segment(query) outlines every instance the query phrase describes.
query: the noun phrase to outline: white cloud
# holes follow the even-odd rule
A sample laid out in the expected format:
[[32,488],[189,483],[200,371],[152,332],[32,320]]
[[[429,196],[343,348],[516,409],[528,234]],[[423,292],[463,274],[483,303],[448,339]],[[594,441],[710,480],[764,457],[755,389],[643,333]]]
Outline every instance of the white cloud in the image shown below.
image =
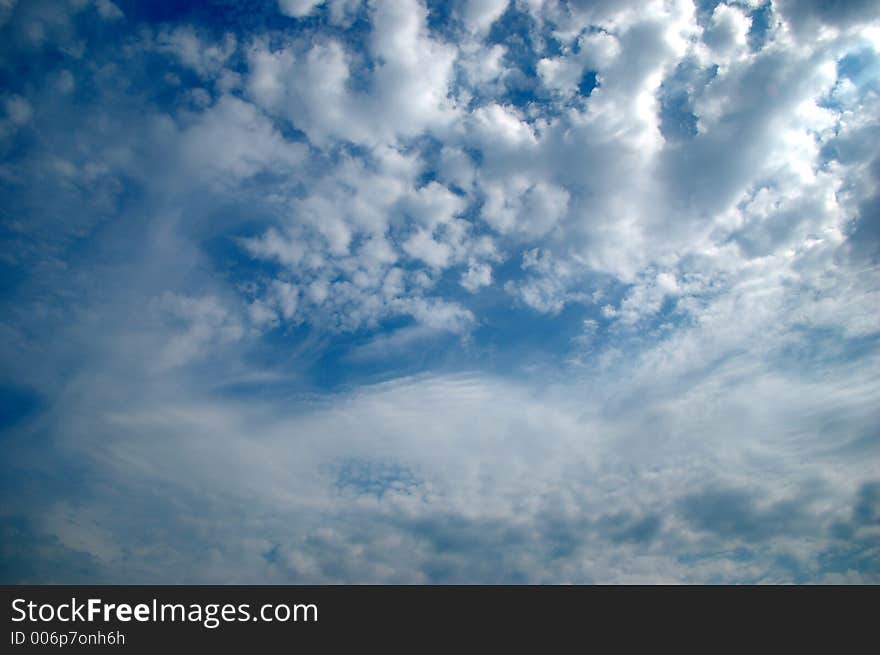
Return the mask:
[[347,91],[346,87],[350,73],[348,59],[341,45],[334,40],[315,45],[304,54],[294,53],[292,48],[272,50],[258,42],[248,52],[250,72],[247,83],[249,92],[262,107],[288,118],[299,129],[303,130],[314,144],[321,146],[329,143],[330,139],[342,138],[359,143],[369,138],[367,126],[363,124],[366,119],[359,116],[358,100]]
[[324,4],[324,0],[279,0],[278,4],[280,11],[284,14],[292,17],[301,18],[306,16],[313,12],[316,7]]
[[[841,450],[833,472],[808,456],[843,448],[877,416],[868,398],[877,391],[868,363],[825,379],[770,375],[748,384],[735,364],[702,376],[697,386],[674,376],[675,385],[648,394],[624,377],[541,391],[481,376],[411,378],[284,410],[267,402],[189,402],[178,387],[175,401],[148,398],[76,416],[57,435],[87,459],[91,481],[68,501],[47,506],[40,529],[57,537],[66,548],[92,556],[95,580],[148,582],[174,576],[185,582],[454,582],[506,582],[757,581],[828,580],[837,572],[823,568],[825,553],[848,548],[834,539],[833,525],[846,523],[873,473],[870,464]],[[847,427],[832,437],[817,430],[817,417],[842,416]],[[131,570],[124,555],[131,541],[139,543],[139,569]],[[783,553],[799,563],[800,571],[780,569],[774,564]],[[733,565],[739,549],[749,549],[750,561]],[[656,374],[640,364],[633,379]],[[869,581],[870,575],[842,569],[856,580]],[[155,518],[174,530],[153,530]],[[608,416],[608,404],[614,404],[617,418]],[[98,493],[109,485],[115,494]]]
[[[160,368],[173,368],[178,367],[206,354],[211,348],[237,341],[245,335],[245,329],[237,315],[222,303],[217,297],[209,296],[192,298],[168,292],[155,302],[156,310],[165,314],[172,320],[176,320],[182,322],[181,329],[174,332],[160,354],[157,361]],[[251,306],[253,320],[260,325],[268,321],[267,307]]]
[[727,4],[721,3],[715,7],[711,18],[711,22],[704,34],[704,40],[711,48],[713,52],[725,57],[738,50],[743,51],[747,50],[747,36],[751,26],[751,19],[737,8]]
[[412,257],[421,260],[429,266],[435,268],[442,269],[448,266],[452,254],[452,250],[448,244],[434,240],[431,234],[428,230],[417,230],[403,245],[403,250]]
[[4,104],[4,108],[8,119],[15,125],[20,126],[29,122],[33,114],[33,109],[29,102],[25,98],[15,95],[5,99]]
[[301,52],[305,44],[291,43],[276,50],[257,42],[249,52],[250,72],[248,87],[255,100],[269,110],[284,116],[306,133],[314,145],[328,146],[334,138],[372,146],[414,136],[427,129],[442,128],[455,116],[455,108],[447,96],[456,52],[454,48],[431,38],[425,25],[426,11],[419,3],[408,0],[394,3],[376,3],[371,6],[372,30],[370,36],[370,53],[376,62],[375,68],[367,73],[369,93],[350,89],[348,83],[354,64],[342,44],[334,40],[322,41]]
[[563,188],[541,182],[532,183],[524,178],[514,178],[506,181],[506,186],[487,184],[483,185],[486,198],[481,215],[497,232],[506,233],[516,232],[524,234],[526,238],[537,238],[545,236],[566,213],[569,199],[569,193]]
[[224,95],[219,98],[213,106],[197,117],[182,133],[179,144],[188,172],[204,177],[218,184],[235,184],[272,166],[291,168],[302,162],[306,153],[305,147],[301,144],[286,142],[271,123],[255,106],[230,95]]
[[482,34],[486,33],[495,21],[500,18],[509,5],[510,0],[465,0],[461,4],[460,12],[463,24],[466,30],[474,34]]
[[431,182],[420,189],[413,190],[403,199],[401,209],[416,223],[430,229],[434,229],[440,225],[448,223],[465,208],[465,201],[445,187],[435,182]]
[[237,48],[237,41],[234,34],[226,33],[222,42],[214,43],[207,42],[197,34],[193,28],[184,26],[160,31],[156,37],[156,47],[159,51],[173,55],[185,66],[203,76],[214,76],[220,73],[227,61],[235,52]]
[[95,2],[99,15],[106,20],[117,20],[123,18],[124,16],[123,12],[110,0],[96,0]]
[[473,294],[481,288],[492,284],[492,267],[488,264],[480,262],[470,261],[467,269],[462,275],[460,281],[461,286]]

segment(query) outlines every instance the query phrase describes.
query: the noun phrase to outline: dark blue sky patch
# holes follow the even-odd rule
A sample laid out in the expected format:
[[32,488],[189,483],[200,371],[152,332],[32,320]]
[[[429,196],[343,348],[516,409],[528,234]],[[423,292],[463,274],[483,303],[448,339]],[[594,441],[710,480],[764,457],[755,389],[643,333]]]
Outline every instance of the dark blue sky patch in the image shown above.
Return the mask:
[[673,141],[691,138],[697,134],[697,118],[692,111],[689,97],[686,92],[679,92],[673,95],[664,96],[661,105],[661,123],[660,128],[663,135],[668,141]]
[[586,70],[583,75],[581,80],[578,85],[578,92],[585,97],[589,97],[595,89],[599,87],[600,85],[598,78],[598,72],[593,70]]
[[752,20],[749,32],[747,36],[749,45],[754,51],[762,49],[765,45],[773,14],[772,11],[772,3],[768,1],[752,11],[749,15]]
[[534,19],[518,7],[517,3],[511,2],[503,15],[493,23],[487,38],[487,44],[499,44],[505,47],[505,64],[515,73],[509,76],[506,95],[498,100],[505,104],[509,104],[522,109],[531,105],[540,104],[539,85],[536,71],[537,63],[543,53],[539,53],[533,40]]
[[[859,204],[858,215],[849,226],[849,248],[858,258],[876,265],[880,260],[880,189],[872,195],[866,198]],[[880,156],[871,163],[870,168],[874,181],[880,181]]]
[[697,117],[694,113],[693,89],[704,87],[717,73],[717,65],[701,69],[696,61],[686,60],[678,65],[673,73],[664,80],[658,92],[660,103],[660,126],[661,132],[667,141],[674,142],[693,138],[697,133]]
[[453,17],[453,12],[454,4],[448,0],[427,0],[426,4],[427,10],[427,28],[434,34],[443,40],[448,40],[452,39],[456,36],[456,32]]
[[393,339],[397,331],[414,325],[413,320],[405,316],[383,322],[382,330],[361,330],[357,332],[338,335],[326,348],[308,372],[308,378],[317,389],[326,390],[350,389],[360,384],[373,384],[404,376],[416,375],[429,370],[453,371],[464,367],[466,359],[458,337],[448,333],[439,332],[400,348],[389,348],[384,356],[364,357],[362,353],[377,341],[376,334],[384,334]]
[[37,414],[44,406],[44,400],[38,392],[28,388],[0,383],[0,432],[4,431]]
[[876,81],[880,70],[880,57],[872,50],[866,47],[856,52],[849,53],[839,60],[837,64],[838,75],[848,79],[858,86],[862,85],[868,81]]

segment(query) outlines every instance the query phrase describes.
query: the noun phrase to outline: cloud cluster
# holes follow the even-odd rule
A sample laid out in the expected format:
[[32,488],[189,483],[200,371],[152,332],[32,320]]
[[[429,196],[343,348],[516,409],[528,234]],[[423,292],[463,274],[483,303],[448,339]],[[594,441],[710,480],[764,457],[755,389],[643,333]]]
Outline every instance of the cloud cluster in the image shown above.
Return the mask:
[[449,3],[326,0],[123,11],[111,1],[0,3],[0,69],[9,83],[0,96],[0,294],[0,399],[4,400],[3,578],[18,581],[304,581],[317,582],[877,581],[877,362],[880,333],[880,157],[880,36],[876,4],[767,1],[456,0]]

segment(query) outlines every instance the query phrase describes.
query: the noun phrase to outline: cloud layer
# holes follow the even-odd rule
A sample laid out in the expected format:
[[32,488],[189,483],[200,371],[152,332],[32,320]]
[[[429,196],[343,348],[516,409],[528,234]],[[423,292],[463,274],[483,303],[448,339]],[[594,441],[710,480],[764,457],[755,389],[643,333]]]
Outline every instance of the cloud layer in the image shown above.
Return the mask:
[[880,123],[880,17],[870,1],[833,11],[813,2],[582,2],[534,1],[205,3],[176,9],[103,1],[7,3],[0,7],[0,165],[3,311],[0,315],[3,576],[7,582],[878,582],[880,308],[878,202]]

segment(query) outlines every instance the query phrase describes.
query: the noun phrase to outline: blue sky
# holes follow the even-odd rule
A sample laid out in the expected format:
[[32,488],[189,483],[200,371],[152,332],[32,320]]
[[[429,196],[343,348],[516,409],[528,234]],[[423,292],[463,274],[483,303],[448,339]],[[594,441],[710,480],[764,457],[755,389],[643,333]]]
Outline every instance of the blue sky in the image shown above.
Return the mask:
[[449,2],[330,0],[164,2],[0,0],[0,521],[2,582],[255,583],[880,582],[880,186],[880,19],[874,2],[762,1],[457,0]]

